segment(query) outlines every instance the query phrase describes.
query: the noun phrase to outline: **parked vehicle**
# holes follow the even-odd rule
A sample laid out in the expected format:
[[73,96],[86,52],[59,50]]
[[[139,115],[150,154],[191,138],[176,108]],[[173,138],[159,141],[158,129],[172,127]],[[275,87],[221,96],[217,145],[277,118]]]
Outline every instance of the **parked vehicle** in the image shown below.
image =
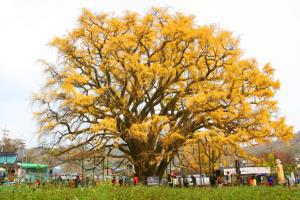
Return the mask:
[[[210,185],[210,181],[209,177],[208,177],[204,175],[199,176],[201,175],[199,174],[194,174],[194,176],[196,179],[196,185],[199,186],[208,186]],[[191,176],[190,174],[187,178],[189,183],[189,186],[193,186],[194,184],[192,180]]]
[[68,180],[72,180],[77,178],[75,177],[79,174],[77,173],[59,173],[55,175],[56,177],[56,179],[60,176],[63,181]]

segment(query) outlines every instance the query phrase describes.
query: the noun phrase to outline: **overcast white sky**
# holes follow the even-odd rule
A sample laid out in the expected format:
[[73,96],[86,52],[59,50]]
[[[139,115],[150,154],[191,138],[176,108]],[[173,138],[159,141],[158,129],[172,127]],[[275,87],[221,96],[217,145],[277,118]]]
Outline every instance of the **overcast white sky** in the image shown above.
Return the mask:
[[42,67],[36,61],[40,58],[51,60],[55,59],[55,54],[46,44],[56,35],[60,36],[77,25],[76,21],[83,7],[87,8],[95,12],[114,12],[118,14],[125,10],[137,11],[143,13],[153,6],[169,7],[172,11],[179,11],[189,14],[195,15],[199,24],[217,23],[241,37],[241,45],[247,56],[255,57],[261,65],[267,62],[272,63],[276,70],[276,76],[281,82],[281,89],[276,96],[280,103],[280,114],[286,116],[288,123],[294,126],[296,131],[300,129],[299,117],[300,105],[300,86],[298,77],[300,73],[299,59],[300,37],[300,1],[296,0],[189,0],[164,0],[158,1],[140,0],[20,0],[0,0],[0,128],[6,127],[14,137],[21,137],[27,141],[28,146],[34,146],[38,144],[34,136],[37,129],[32,116],[33,109],[30,105],[30,99],[33,92],[37,92],[43,82]]

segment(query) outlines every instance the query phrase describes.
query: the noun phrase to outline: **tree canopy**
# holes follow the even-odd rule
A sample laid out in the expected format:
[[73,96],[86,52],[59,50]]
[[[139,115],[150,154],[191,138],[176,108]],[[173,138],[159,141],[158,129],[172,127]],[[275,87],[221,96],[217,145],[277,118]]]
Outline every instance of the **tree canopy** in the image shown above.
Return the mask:
[[182,13],[173,13],[161,8],[154,8],[142,16],[133,12],[127,12],[121,16],[104,13],[95,14],[85,9],[79,18],[77,27],[62,37],[55,37],[49,44],[59,52],[57,64],[44,61],[47,81],[39,94],[34,97],[40,104],[40,111],[35,113],[40,125],[40,133],[54,136],[55,144],[67,144],[74,148],[78,148],[71,142],[84,138],[82,145],[90,144],[92,149],[100,149],[107,145],[121,150],[126,158],[134,164],[137,173],[144,176],[155,175],[162,176],[166,167],[181,147],[198,139],[208,144],[212,142],[219,153],[225,147],[237,154],[242,153],[242,146],[268,141],[273,138],[287,140],[293,136],[293,129],[285,124],[285,118],[277,116],[278,107],[274,95],[280,84],[273,76],[274,70],[269,63],[260,68],[255,59],[244,57],[239,46],[239,38],[234,37],[232,33],[215,25],[197,25],[193,16],[189,16]]
[[8,152],[15,153],[19,150],[21,150],[25,148],[25,141],[22,139],[17,139],[10,137],[8,133],[11,132],[7,129],[5,128],[0,131],[1,140],[0,138],[0,152]]

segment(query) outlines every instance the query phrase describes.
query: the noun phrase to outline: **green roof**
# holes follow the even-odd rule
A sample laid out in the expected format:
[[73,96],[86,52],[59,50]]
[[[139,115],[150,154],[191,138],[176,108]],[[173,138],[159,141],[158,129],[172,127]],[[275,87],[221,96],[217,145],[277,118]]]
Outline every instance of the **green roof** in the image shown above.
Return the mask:
[[48,168],[48,165],[42,164],[27,163],[20,163],[19,166],[24,169],[32,169],[36,168],[34,169]]

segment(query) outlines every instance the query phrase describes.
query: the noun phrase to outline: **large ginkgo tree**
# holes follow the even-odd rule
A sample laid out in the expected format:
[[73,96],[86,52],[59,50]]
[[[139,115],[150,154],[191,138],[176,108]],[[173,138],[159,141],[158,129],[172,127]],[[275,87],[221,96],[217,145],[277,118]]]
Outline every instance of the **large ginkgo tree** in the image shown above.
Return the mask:
[[[237,153],[246,145],[263,142],[276,138],[287,140],[293,136],[292,127],[286,125],[284,118],[278,116],[278,108],[274,95],[280,84],[273,76],[274,69],[268,64],[260,68],[254,59],[244,57],[239,46],[239,39],[233,36],[232,33],[215,25],[197,25],[193,16],[188,16],[181,13],[170,13],[167,9],[155,8],[142,15],[132,12],[127,12],[121,16],[104,13],[95,14],[85,9],[78,21],[78,26],[61,37],[55,37],[49,44],[57,50],[58,58],[56,63],[45,62],[46,81],[40,92],[34,95],[35,101],[40,102],[40,110],[35,113],[40,125],[40,134],[51,136],[55,144],[68,146],[63,150],[77,148],[81,145],[91,144],[91,150],[103,150],[104,146],[119,149],[122,153],[134,166],[137,174],[141,176],[162,176],[167,166],[181,147],[194,140],[213,142],[219,153],[225,145]],[[80,139],[81,143],[71,143]]]

